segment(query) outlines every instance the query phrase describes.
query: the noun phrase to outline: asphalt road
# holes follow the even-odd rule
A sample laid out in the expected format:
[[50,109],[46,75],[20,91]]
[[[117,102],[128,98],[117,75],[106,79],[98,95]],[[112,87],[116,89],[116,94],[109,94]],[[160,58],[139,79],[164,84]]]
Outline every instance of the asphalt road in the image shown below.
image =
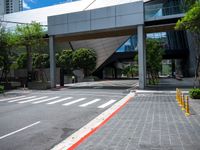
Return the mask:
[[91,89],[62,89],[55,91],[15,91],[10,93],[5,96],[0,96],[0,150],[48,150],[85,125],[100,114],[126,95],[129,93],[125,90]]

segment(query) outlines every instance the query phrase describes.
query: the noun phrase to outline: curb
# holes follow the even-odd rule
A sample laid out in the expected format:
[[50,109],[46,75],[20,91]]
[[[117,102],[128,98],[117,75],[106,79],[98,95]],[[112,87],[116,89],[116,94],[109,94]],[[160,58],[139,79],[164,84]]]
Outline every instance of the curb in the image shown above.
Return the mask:
[[[137,94],[176,94],[176,91],[160,91],[146,90],[133,90],[130,92],[135,92]],[[183,91],[184,94],[188,94],[188,91]]]
[[118,112],[129,102],[129,100],[135,96],[135,93],[130,93],[122,99],[116,103],[110,108],[105,111],[101,114],[91,121],[86,125],[74,133],[63,141],[57,145],[52,149],[50,150],[72,150],[76,148],[78,146],[86,139],[90,136],[96,131],[100,128],[107,122]]

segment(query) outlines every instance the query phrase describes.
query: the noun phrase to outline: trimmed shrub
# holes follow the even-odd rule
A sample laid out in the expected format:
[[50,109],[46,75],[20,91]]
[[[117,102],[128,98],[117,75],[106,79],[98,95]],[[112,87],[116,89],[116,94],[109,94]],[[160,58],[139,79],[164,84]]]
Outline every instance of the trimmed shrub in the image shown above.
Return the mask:
[[193,88],[195,89],[191,89],[189,92],[190,97],[193,99],[200,99],[200,88]]
[[84,71],[84,75],[86,76],[90,75],[91,72],[95,69],[96,65],[96,59],[97,59],[95,51],[93,49],[85,48],[80,48],[78,49],[74,52],[74,53],[72,58],[74,67],[77,69],[83,69]]
[[4,86],[1,86],[0,84],[0,93],[3,93],[4,91]]

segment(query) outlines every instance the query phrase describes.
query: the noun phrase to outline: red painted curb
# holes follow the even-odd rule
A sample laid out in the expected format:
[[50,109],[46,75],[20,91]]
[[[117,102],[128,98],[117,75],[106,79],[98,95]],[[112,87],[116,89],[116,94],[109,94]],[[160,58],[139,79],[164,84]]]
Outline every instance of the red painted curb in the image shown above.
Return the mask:
[[87,134],[78,141],[75,143],[69,148],[67,149],[69,150],[73,150],[77,147],[85,140],[99,129],[107,122],[117,113],[127,104],[132,97],[128,97],[127,100],[128,101],[121,106],[115,111],[107,118],[99,125],[93,129]]

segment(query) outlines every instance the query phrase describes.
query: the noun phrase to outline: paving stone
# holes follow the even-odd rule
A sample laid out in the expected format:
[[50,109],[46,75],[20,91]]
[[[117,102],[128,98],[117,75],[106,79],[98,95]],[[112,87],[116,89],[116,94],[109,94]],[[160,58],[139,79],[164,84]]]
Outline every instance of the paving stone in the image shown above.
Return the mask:
[[119,112],[107,123],[100,129],[80,145],[77,149],[80,150],[121,150],[200,150],[200,117],[194,115],[186,118],[183,112],[178,105],[175,99],[175,95],[168,95],[162,96],[158,94],[145,94],[141,95],[139,94],[132,100]]

